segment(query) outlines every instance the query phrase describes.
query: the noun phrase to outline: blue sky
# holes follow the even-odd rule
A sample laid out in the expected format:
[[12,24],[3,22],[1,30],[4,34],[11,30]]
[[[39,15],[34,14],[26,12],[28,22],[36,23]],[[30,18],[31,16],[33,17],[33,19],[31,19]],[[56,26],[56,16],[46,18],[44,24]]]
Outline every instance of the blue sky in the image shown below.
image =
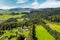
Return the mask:
[[41,8],[53,8],[60,7],[60,0],[0,0],[0,9],[8,9],[17,7],[30,8],[36,8],[34,9]]

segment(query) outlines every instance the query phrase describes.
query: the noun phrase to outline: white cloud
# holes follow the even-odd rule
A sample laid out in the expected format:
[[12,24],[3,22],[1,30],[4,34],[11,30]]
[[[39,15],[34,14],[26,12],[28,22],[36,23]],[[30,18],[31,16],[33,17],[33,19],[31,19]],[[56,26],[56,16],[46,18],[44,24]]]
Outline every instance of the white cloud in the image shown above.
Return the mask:
[[39,6],[41,8],[53,8],[60,7],[60,0],[59,2],[54,0],[49,0],[51,1],[47,1]]
[[53,1],[57,1],[55,0],[45,0],[50,2]]
[[34,9],[43,8],[53,8],[60,7],[60,0],[59,2],[55,0],[46,0],[44,3],[40,4],[36,1],[30,5],[30,8],[36,8]]
[[7,9],[16,8],[16,6],[4,6],[0,7],[0,9]]
[[31,8],[33,8],[37,9],[39,5],[39,3],[37,2],[35,2],[31,4]]
[[37,0],[34,1],[36,2],[34,2],[27,7],[31,8],[38,9],[40,4],[37,2]]
[[17,0],[16,4],[17,3],[24,3],[28,1],[29,0]]

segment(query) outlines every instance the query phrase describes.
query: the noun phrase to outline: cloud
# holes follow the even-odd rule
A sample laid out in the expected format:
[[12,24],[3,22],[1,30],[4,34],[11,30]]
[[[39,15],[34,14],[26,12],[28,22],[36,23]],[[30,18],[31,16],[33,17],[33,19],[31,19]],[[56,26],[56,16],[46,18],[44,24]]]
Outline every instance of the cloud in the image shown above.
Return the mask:
[[40,4],[37,2],[35,2],[31,4],[31,8],[33,8],[37,9]]
[[60,7],[60,0],[59,2],[55,0],[48,0],[50,1],[47,0],[47,1],[40,5],[39,8],[53,8]]
[[24,3],[28,1],[29,0],[17,0],[16,4],[17,3]]
[[45,0],[50,2],[51,1],[57,1],[55,0]]
[[37,9],[39,6],[40,5],[37,0],[35,0],[35,1],[27,7]]
[[37,9],[40,8],[55,8],[60,7],[60,1],[52,0],[46,0],[44,3],[40,4],[36,1],[31,4],[30,7],[31,8]]
[[4,6],[0,7],[0,9],[7,9],[16,8],[18,6]]

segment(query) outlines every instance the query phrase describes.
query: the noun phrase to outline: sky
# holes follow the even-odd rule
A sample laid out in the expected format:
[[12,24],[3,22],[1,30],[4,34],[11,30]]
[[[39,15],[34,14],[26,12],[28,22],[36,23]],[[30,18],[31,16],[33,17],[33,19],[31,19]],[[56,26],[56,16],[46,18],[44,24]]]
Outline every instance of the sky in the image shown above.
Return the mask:
[[0,0],[0,9],[9,9],[18,7],[23,8],[32,8],[36,9],[41,8],[55,8],[60,7],[60,0]]

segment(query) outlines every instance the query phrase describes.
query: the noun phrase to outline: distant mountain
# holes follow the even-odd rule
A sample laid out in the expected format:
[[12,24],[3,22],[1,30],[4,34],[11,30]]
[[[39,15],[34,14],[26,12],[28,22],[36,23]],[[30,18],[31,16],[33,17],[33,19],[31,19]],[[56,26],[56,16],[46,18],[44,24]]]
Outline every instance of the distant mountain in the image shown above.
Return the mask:
[[3,10],[5,9],[0,9],[0,11],[18,11],[16,12],[21,11],[42,11],[53,10],[60,10],[60,8],[42,8],[38,9],[28,8],[11,8],[13,9],[9,9]]
[[42,11],[53,10],[60,10],[60,8],[42,8],[33,10],[34,11]]
[[1,8],[0,10],[2,10]]
[[9,9],[9,11],[19,11],[30,10],[35,10],[31,8],[11,8],[13,9]]

